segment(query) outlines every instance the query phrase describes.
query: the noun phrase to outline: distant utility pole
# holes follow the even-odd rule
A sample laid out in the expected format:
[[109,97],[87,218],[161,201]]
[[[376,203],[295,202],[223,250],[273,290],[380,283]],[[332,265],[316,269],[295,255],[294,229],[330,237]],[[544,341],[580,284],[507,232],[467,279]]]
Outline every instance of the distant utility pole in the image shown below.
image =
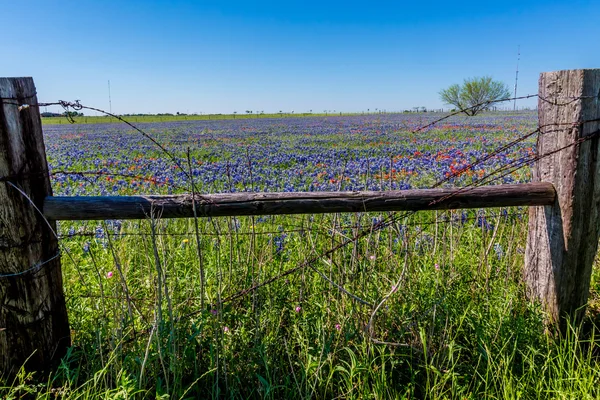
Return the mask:
[[108,89],[109,105],[109,111],[112,115],[112,110],[111,95],[110,84],[110,80],[108,80]]
[[519,70],[520,52],[520,44],[518,47],[518,54],[516,72],[515,82],[514,91],[514,102],[513,111],[516,111],[516,100],[517,94],[518,74]]

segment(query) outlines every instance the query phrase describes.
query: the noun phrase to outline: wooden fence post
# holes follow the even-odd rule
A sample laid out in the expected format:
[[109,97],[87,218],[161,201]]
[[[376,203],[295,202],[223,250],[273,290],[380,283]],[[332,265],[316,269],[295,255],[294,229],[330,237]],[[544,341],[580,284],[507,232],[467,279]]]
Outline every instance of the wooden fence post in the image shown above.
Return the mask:
[[540,77],[538,105],[540,132],[537,148],[538,155],[542,156],[551,152],[555,153],[538,161],[534,168],[532,180],[550,182],[555,186],[557,194],[554,206],[530,207],[529,224],[524,275],[529,297],[542,302],[552,322],[557,322],[564,328],[567,316],[576,321],[583,316],[588,297],[593,262],[596,255],[600,230],[600,164],[598,160],[599,153],[600,105],[600,69],[587,70],[573,70],[543,73]]
[[52,194],[48,171],[40,117],[33,78],[0,78],[0,377],[6,378],[14,375],[23,364],[27,370],[45,371],[63,356],[70,343],[70,333],[63,291],[58,242],[52,230],[56,231],[54,221],[46,221],[23,194],[13,186],[19,187],[40,209],[45,197]]

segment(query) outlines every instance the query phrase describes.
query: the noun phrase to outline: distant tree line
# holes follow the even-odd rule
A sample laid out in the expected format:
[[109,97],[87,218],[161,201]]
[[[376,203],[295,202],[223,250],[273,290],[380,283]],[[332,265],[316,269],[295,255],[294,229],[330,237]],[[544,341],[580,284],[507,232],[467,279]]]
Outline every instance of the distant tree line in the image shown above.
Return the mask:
[[48,112],[44,112],[40,113],[41,117],[80,117],[84,116],[84,114],[80,112],[72,111],[67,111],[61,114],[59,113]]

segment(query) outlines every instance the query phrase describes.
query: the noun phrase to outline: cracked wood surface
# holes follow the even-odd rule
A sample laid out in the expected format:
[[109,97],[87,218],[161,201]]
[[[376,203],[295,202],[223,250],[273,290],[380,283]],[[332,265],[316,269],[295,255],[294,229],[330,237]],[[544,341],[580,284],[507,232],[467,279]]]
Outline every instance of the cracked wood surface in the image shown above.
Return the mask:
[[[58,251],[58,242],[47,224],[26,198],[6,182],[0,182],[0,275],[14,275],[0,277],[0,376],[10,377],[29,359],[25,367],[30,370],[46,370],[63,355],[70,342],[70,334],[64,298],[59,256],[26,274],[19,274],[55,256]],[[0,176],[24,176],[10,181],[26,193],[38,207],[42,206],[44,198],[52,194],[49,180],[39,111],[38,107],[19,107],[22,103],[37,104],[35,87],[32,78],[0,78]],[[55,230],[55,223],[51,221],[50,226]]]
[[540,78],[538,107],[541,130],[537,148],[538,154],[544,154],[572,144],[574,145],[539,161],[534,168],[532,180],[553,183],[557,193],[556,203],[549,206],[530,208],[529,229],[526,250],[524,276],[529,296],[543,303],[552,321],[560,321],[563,325],[562,317],[569,315],[577,319],[583,314],[588,297],[593,262],[597,249],[600,226],[599,216],[600,202],[600,166],[598,162],[599,142],[598,137],[575,144],[579,140],[597,132],[600,127],[598,122],[583,122],[600,118],[600,69],[590,70],[573,70],[543,73]]
[[[552,184],[543,182],[531,184],[501,185],[461,189],[424,189],[395,191],[333,192],[250,193],[230,193],[203,195],[196,195],[197,216],[225,216],[301,214],[349,212],[429,210],[515,206],[545,205],[554,203],[555,193]],[[189,195],[147,196],[51,197],[47,197],[44,203],[43,213],[49,218],[56,220],[144,219],[152,215],[164,218],[182,218],[193,217],[193,197]]]

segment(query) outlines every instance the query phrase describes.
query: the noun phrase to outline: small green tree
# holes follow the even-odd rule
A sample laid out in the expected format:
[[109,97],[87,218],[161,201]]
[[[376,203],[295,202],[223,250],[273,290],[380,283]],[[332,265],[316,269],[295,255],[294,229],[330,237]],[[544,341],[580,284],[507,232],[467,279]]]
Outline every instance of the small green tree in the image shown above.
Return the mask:
[[469,116],[473,116],[482,111],[489,109],[492,104],[510,99],[510,93],[507,85],[501,82],[492,80],[489,76],[483,77],[465,79],[463,85],[455,84],[439,92],[441,100],[445,103],[454,106]]

